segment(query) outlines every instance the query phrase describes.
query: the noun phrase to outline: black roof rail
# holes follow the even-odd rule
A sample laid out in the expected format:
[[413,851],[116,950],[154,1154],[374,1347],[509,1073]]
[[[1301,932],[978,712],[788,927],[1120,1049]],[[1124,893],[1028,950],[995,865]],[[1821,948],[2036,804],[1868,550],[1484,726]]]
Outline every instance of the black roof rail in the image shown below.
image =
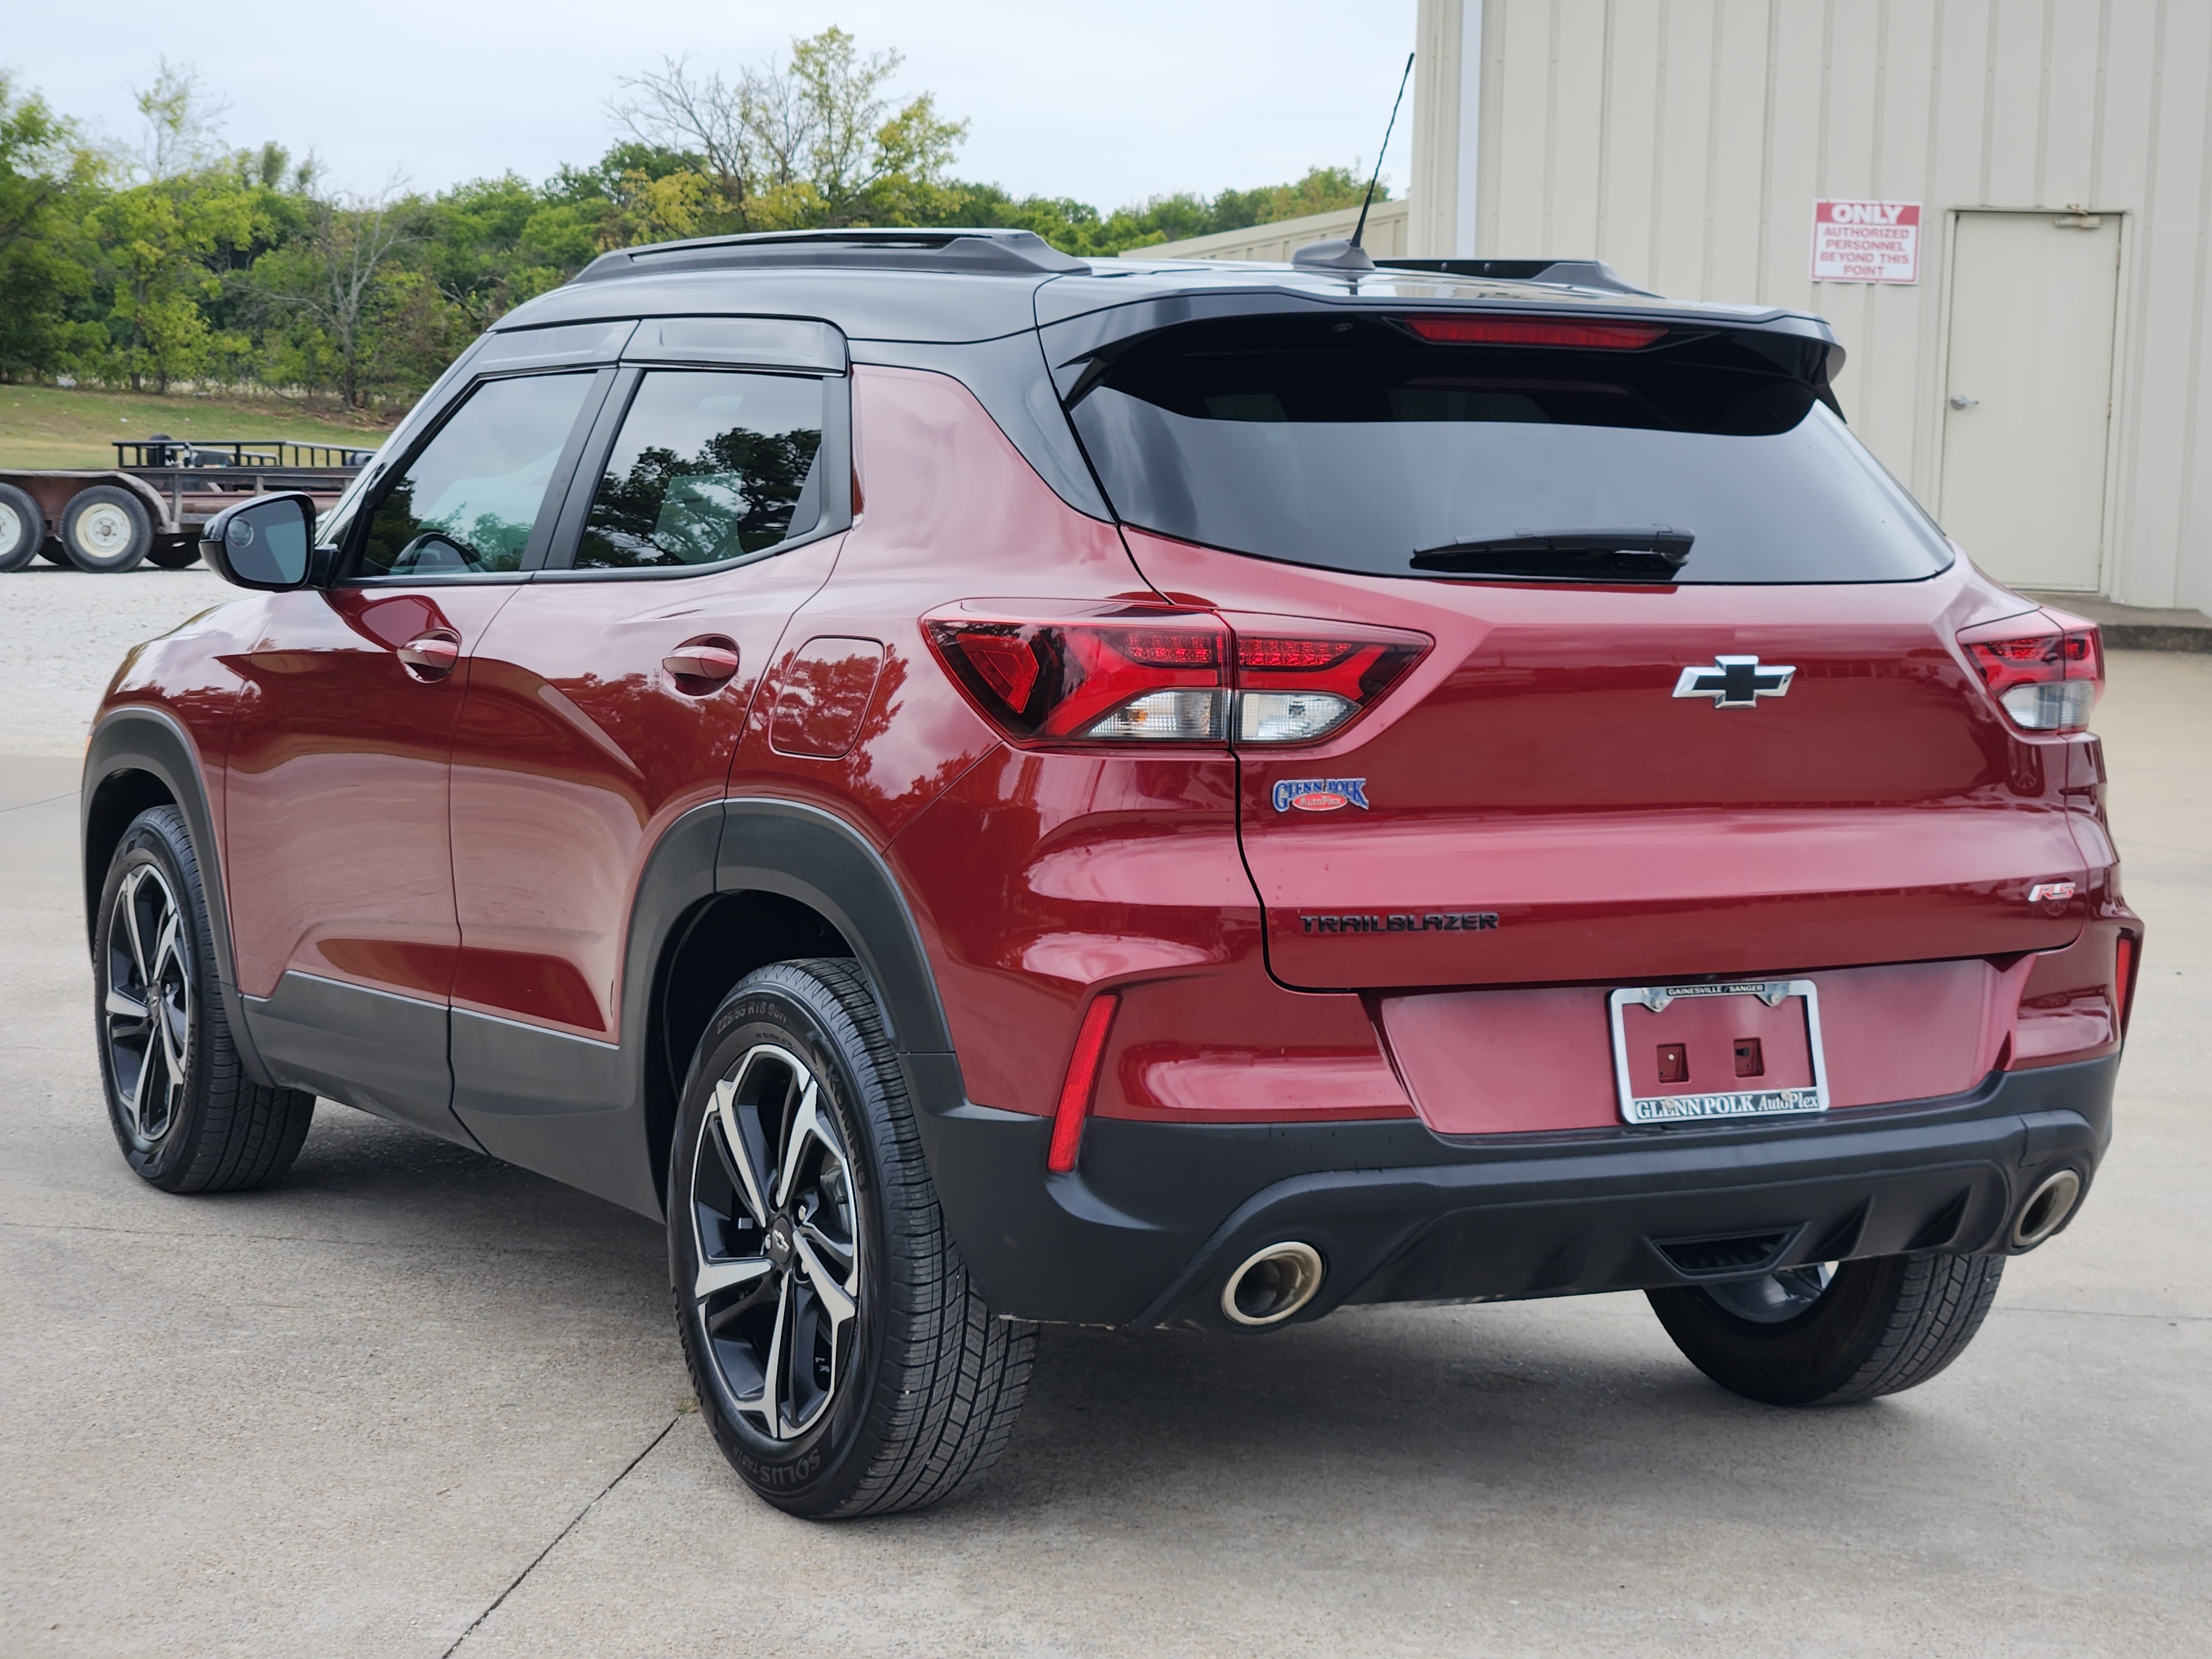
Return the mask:
[[648,270],[821,266],[1033,276],[1090,269],[1086,263],[1060,252],[1030,231],[1003,228],[854,228],[826,230],[759,233],[641,246],[602,254],[573,280],[586,283]]
[[1562,285],[1625,293],[1657,298],[1656,293],[1629,284],[1603,260],[1495,259],[1435,259],[1389,258],[1376,261],[1377,268]]

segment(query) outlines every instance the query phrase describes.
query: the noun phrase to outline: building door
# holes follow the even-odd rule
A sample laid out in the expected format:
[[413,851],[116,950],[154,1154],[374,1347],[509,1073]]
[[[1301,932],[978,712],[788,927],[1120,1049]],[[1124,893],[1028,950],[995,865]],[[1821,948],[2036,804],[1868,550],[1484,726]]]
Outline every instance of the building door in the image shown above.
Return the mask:
[[2105,487],[2113,368],[2119,222],[2117,216],[1969,212],[1960,216],[1953,267],[1940,516],[1946,529],[1983,570],[2015,587],[2093,592],[2101,591]]

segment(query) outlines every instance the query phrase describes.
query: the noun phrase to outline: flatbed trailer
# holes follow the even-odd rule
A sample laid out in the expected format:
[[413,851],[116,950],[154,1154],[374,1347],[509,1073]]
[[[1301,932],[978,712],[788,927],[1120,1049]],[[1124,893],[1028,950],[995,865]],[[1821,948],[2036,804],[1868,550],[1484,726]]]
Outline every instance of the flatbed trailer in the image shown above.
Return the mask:
[[114,441],[118,463],[110,469],[0,469],[0,571],[19,569],[36,556],[93,572],[125,572],[148,560],[163,568],[178,569],[198,560],[198,533],[207,521],[243,496],[281,491],[304,491],[326,509],[374,455],[374,448],[275,441],[184,440],[157,434],[146,440]]

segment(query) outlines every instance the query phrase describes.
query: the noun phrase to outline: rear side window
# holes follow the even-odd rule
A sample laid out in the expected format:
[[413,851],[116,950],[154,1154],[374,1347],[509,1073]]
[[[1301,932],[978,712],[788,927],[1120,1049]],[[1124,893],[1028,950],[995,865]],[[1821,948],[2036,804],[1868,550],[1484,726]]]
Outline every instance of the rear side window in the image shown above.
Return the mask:
[[731,372],[650,371],[641,377],[594,492],[574,562],[577,568],[636,568],[708,565],[768,549],[811,531],[822,516],[822,487],[817,465],[823,435],[824,382],[813,377]]
[[1466,556],[1452,573],[1462,577],[1596,574],[1590,567],[1543,568],[1544,550],[1633,533],[1687,555],[1669,579],[1688,583],[1822,583],[1921,580],[1946,568],[1953,556],[1940,532],[1807,383],[1729,334],[1675,329],[1631,348],[1438,343],[1419,337],[1409,319],[1246,318],[1183,325],[1144,338],[1093,375],[1071,413],[1117,514],[1129,523],[1182,539],[1298,563],[1377,574],[1431,574],[1413,560],[1423,550],[1516,548],[1510,556]]

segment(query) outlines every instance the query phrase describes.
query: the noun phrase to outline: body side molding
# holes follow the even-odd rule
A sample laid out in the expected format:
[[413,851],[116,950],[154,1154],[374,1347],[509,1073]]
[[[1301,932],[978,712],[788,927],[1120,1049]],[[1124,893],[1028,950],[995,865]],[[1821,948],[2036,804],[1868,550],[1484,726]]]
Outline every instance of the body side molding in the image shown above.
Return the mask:
[[268,999],[242,998],[263,1060],[277,1081],[474,1148],[476,1145],[449,1109],[453,1086],[447,1057],[448,1009],[445,1005],[289,969]]

